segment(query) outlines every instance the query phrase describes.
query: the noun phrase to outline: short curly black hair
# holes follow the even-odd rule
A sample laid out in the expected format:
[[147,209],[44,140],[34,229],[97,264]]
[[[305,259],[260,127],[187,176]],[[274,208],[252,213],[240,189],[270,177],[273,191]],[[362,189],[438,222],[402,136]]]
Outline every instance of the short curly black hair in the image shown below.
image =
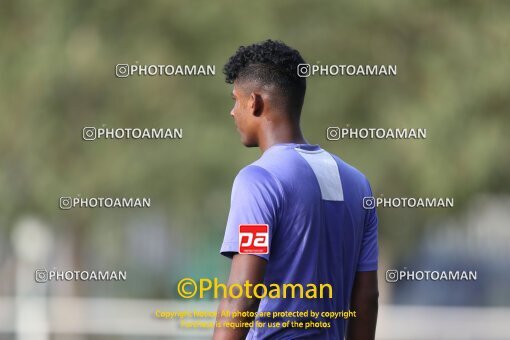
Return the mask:
[[302,107],[306,90],[306,78],[299,77],[297,71],[298,65],[306,63],[299,52],[280,41],[267,40],[262,42],[246,46],[241,46],[234,55],[230,57],[223,70],[226,77],[226,83],[234,83],[234,81],[255,80],[259,82],[263,85],[275,85],[290,109],[299,115]]

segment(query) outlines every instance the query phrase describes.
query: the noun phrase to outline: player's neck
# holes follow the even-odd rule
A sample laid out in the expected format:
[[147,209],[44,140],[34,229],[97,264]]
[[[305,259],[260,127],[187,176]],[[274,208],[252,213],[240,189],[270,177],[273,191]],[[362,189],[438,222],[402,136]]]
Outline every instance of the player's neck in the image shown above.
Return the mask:
[[286,143],[307,144],[307,142],[304,138],[298,123],[294,125],[286,124],[278,126],[271,126],[267,128],[262,130],[259,136],[259,147],[263,153],[264,152],[273,145]]

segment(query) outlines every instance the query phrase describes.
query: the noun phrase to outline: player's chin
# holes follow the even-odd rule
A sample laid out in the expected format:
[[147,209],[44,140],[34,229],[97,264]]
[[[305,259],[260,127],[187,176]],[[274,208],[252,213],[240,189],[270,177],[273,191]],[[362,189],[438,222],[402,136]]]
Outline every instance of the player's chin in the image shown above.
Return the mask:
[[248,140],[242,137],[241,136],[241,141],[244,146],[247,147],[258,147],[258,143],[256,141]]

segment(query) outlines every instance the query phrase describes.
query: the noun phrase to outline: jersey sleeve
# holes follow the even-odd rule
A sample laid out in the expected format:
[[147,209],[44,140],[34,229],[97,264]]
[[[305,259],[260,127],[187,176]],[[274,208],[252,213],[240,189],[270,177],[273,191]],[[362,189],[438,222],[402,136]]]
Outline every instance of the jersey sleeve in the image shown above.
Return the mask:
[[269,227],[269,250],[268,254],[253,254],[268,260],[270,256],[272,236],[277,225],[278,215],[283,199],[281,188],[275,177],[262,167],[250,165],[240,171],[235,180],[232,189],[230,209],[223,242],[221,248],[220,253],[230,258],[239,251],[239,225],[244,224],[267,224]]
[[[362,238],[360,254],[357,271],[372,271],[377,270],[378,266],[378,219],[375,206],[373,209],[365,209],[366,214],[365,216],[363,234]],[[367,180],[368,192],[367,196],[374,197]]]

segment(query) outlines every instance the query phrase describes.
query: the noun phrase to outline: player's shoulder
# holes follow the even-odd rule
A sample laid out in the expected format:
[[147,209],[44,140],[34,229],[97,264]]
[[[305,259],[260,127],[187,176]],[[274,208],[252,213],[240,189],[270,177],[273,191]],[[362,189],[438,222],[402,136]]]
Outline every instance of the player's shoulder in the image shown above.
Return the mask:
[[264,167],[255,162],[242,168],[238,173],[234,181],[240,184],[254,184],[258,183],[271,184],[269,185],[275,184],[275,179],[273,175]]
[[359,183],[362,184],[368,184],[368,180],[365,174],[358,169],[352,165],[343,160],[342,158],[335,154],[331,153],[329,153],[337,163],[342,177],[348,177],[350,181],[354,181]]
[[257,165],[255,162],[250,164],[243,167],[238,173],[236,177],[236,178],[249,179],[254,178],[265,177],[268,175],[268,171],[262,167],[263,166]]
[[233,191],[246,193],[246,195],[250,195],[264,199],[271,197],[277,199],[281,199],[283,196],[283,187],[278,179],[266,169],[258,165],[250,164],[241,169],[234,180]]
[[274,175],[279,176],[281,172],[287,172],[288,168],[293,168],[293,164],[302,160],[296,151],[297,144],[288,143],[290,144],[281,144],[275,145],[271,147],[264,152],[259,159],[251,164],[265,169],[270,173]]

